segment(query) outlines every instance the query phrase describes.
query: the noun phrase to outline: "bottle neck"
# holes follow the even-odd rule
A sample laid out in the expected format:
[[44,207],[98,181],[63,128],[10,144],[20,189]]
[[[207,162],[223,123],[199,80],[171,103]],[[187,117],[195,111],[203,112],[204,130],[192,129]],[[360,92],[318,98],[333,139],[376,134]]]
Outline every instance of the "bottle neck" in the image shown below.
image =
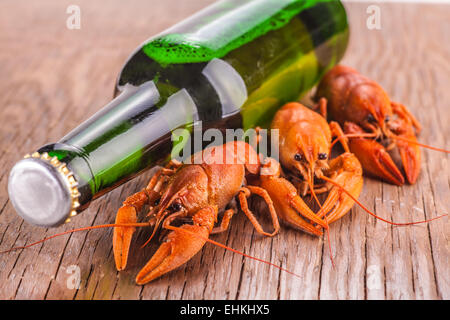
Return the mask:
[[165,95],[157,87],[153,81],[149,81],[137,87],[128,85],[124,87],[120,94],[106,106],[65,136],[57,143],[43,147],[38,152],[46,152],[64,162],[73,171],[79,185],[79,190],[82,195],[80,201],[82,205],[101,195],[153,165],[167,161],[172,149],[172,131],[178,128],[188,126],[199,120],[196,104],[186,89],[182,89],[171,94]]

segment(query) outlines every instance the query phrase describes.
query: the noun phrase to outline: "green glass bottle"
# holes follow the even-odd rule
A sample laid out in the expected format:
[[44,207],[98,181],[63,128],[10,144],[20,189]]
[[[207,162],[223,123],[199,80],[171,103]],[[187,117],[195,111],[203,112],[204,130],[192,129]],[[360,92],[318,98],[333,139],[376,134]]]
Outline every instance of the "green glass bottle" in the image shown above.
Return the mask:
[[173,131],[178,128],[185,128],[193,132],[200,123],[203,130],[210,128],[251,128],[255,126],[267,126],[277,109],[287,102],[297,100],[317,83],[322,75],[342,58],[348,42],[348,28],[345,10],[340,2],[335,0],[224,0],[211,5],[193,16],[145,42],[128,58],[116,82],[115,99],[56,143],[42,147],[26,159],[19,161],[11,172],[8,189],[13,204],[20,215],[34,225],[55,226],[81,211],[93,200],[152,166],[168,161],[175,142]]

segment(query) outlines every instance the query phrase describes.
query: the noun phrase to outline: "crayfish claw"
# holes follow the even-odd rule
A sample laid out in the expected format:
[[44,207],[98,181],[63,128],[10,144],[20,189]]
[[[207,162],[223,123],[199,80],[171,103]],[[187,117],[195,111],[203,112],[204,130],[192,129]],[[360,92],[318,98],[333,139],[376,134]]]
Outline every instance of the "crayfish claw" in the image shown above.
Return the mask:
[[[359,160],[365,172],[373,176],[378,177],[386,181],[396,185],[403,185],[405,181],[401,171],[399,170],[384,146],[372,139],[360,138],[352,138],[349,142],[350,150]],[[345,134],[363,133],[362,129],[354,123],[345,122]]]
[[[115,227],[113,234],[113,250],[116,267],[118,271],[124,270],[127,264],[128,257],[132,236],[136,229],[135,227]],[[116,216],[115,224],[137,223],[137,215],[135,207],[131,206],[125,206],[120,208]]]
[[[200,251],[206,242],[209,235],[205,228],[189,225],[184,225],[177,230],[170,232],[168,236],[167,242],[162,243],[153,256],[141,270],[136,277],[136,283],[140,285],[145,284],[182,265],[191,259],[196,253]],[[206,239],[201,239],[202,237]]]
[[[330,161],[331,170],[337,173],[332,180],[335,183],[345,187],[346,191],[348,192],[356,199],[358,198],[362,190],[363,185],[362,170],[361,165],[357,158],[351,153],[345,153]],[[326,220],[329,224],[343,217],[352,207],[355,201],[340,189],[339,187],[333,186],[330,191],[327,198],[323,204],[321,209],[317,215],[320,217],[326,216]]]
[[[405,172],[406,178],[409,184],[414,184],[419,176],[421,164],[421,153],[420,149],[418,145],[402,141],[397,141],[397,145],[400,155],[402,162],[403,168]],[[415,135],[411,135],[404,137],[409,140],[417,142]]]
[[136,284],[143,285],[173,270],[187,262],[197,253],[201,250],[207,241],[213,227],[217,214],[217,205],[199,210],[193,217],[194,225],[185,224],[180,227],[176,227],[164,224],[163,227],[172,231],[168,234],[166,242],[162,243],[153,256],[141,270],[136,277]]

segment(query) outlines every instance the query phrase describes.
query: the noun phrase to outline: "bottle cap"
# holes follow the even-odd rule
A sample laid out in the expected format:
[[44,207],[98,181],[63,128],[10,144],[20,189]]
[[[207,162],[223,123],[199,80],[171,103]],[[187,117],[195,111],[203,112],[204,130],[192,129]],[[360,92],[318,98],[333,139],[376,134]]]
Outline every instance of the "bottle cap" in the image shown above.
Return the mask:
[[77,184],[72,172],[67,168],[65,163],[61,162],[55,157],[51,157],[46,153],[41,154],[35,152],[16,163],[10,172],[8,184],[8,191],[10,199],[17,212],[23,219],[32,224],[45,227],[55,227],[65,222],[70,221],[70,217],[77,214],[76,210],[80,205],[78,201],[79,195]]

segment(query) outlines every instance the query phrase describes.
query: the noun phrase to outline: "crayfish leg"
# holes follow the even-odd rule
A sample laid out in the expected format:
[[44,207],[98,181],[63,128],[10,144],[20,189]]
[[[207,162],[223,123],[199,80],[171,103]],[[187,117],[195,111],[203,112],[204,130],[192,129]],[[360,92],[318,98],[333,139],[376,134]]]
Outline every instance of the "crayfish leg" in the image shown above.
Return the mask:
[[416,130],[417,133],[421,133],[420,132],[422,128],[420,123],[408,109],[403,104],[391,101],[391,106],[393,110],[393,112],[402,117],[403,118],[408,118],[409,120]]
[[[248,218],[254,227],[257,232],[265,236],[274,237],[279,231],[280,227],[277,214],[276,213],[275,208],[269,194],[265,189],[255,186],[247,186],[240,189],[238,196],[241,208],[244,213]],[[274,230],[272,233],[265,232],[260,224],[254,215],[251,211],[248,206],[247,199],[252,194],[256,194],[262,197],[268,206]]]
[[215,234],[219,233],[224,232],[227,230],[228,230],[231,219],[234,215],[236,212],[237,211],[233,208],[229,208],[231,209],[228,209],[224,212],[222,220],[220,225],[216,227],[214,227],[211,233],[211,234]]
[[346,152],[350,152],[349,146],[348,143],[348,139],[346,138],[343,130],[339,124],[340,123],[334,122],[336,121],[331,121],[329,124],[329,126],[333,136],[338,138],[338,139],[345,151]]
[[287,180],[281,177],[271,176],[261,177],[260,185],[267,191],[271,198],[275,207],[276,212],[279,218],[289,225],[306,232],[312,234],[319,236],[322,235],[322,231],[314,225],[314,223],[324,228],[328,228],[328,225],[313,212],[301,198],[298,194],[296,188]]
[[319,101],[315,107],[316,110],[317,108],[319,112],[326,120],[327,118],[327,105],[328,103],[326,98],[323,97],[319,99]]

